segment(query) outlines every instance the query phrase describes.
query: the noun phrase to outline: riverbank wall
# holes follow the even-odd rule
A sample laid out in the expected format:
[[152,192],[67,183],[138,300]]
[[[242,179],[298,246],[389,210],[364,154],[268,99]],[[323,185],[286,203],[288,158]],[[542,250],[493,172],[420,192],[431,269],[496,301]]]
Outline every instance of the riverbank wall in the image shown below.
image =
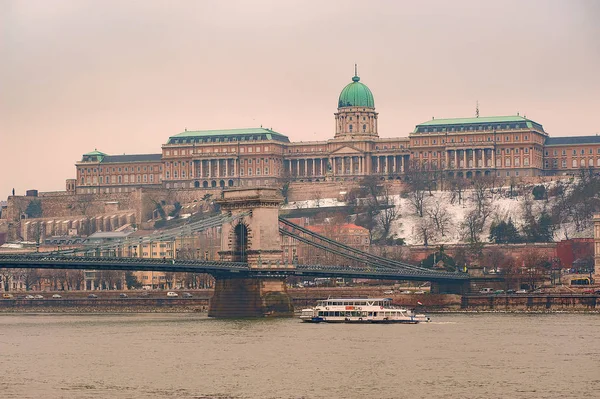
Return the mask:
[[[337,288],[313,288],[309,289],[289,289],[295,310],[314,306],[317,301],[332,297],[341,298],[390,297],[394,305],[418,309],[424,312],[600,312],[600,299],[599,295],[537,294],[511,295],[471,295],[431,294],[395,294],[385,295],[371,288],[344,290]],[[111,291],[111,298],[87,298],[78,292],[72,297],[56,299],[0,299],[0,313],[154,313],[178,313],[207,312],[212,294],[211,290],[203,290],[195,293],[193,298],[165,298],[163,293],[153,293],[154,297],[135,298],[137,297],[119,298]]]

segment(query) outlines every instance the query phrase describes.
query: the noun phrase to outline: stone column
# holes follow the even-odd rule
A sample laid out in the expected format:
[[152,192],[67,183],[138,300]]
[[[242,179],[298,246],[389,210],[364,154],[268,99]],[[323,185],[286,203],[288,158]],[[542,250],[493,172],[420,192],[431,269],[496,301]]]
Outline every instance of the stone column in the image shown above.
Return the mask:
[[354,175],[354,162],[353,158],[355,157],[351,156],[350,157],[350,174],[353,175]]
[[311,158],[312,164],[312,176],[316,176],[316,160],[314,157],[312,160]]
[[454,153],[454,169],[458,169],[458,160],[457,151],[455,148]]
[[304,175],[307,176],[308,176],[308,172],[307,159],[304,159]]
[[492,167],[495,168],[496,166],[495,158],[495,154],[496,152],[494,148],[492,150]]
[[467,159],[467,151],[465,148],[463,151],[463,165],[465,166],[462,166],[466,169],[468,168]]
[[225,159],[225,177],[229,177],[229,169],[228,165],[229,159]]
[[449,151],[447,150],[444,151],[445,169],[450,169],[449,160]]

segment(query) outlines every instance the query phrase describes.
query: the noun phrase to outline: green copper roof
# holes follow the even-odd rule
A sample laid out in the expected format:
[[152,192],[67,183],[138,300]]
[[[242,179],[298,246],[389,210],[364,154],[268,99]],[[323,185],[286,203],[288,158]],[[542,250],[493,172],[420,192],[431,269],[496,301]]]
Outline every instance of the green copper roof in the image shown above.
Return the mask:
[[339,97],[338,108],[354,106],[374,108],[374,101],[372,93],[368,87],[360,82],[360,78],[355,75],[352,79],[353,82],[347,85],[342,91]]
[[218,130],[186,131],[170,137],[167,144],[188,143],[213,142],[244,141],[273,140],[285,142],[289,142],[288,137],[272,130],[260,127],[262,128],[228,129]]
[[466,118],[433,119],[418,125],[419,126],[434,126],[439,125],[462,124],[477,124],[496,123],[519,122],[524,122],[530,120],[520,116],[492,116],[490,117]]
[[543,132],[544,131],[542,125],[524,117],[516,115],[517,116],[495,116],[485,117],[463,118],[434,119],[417,125],[413,133],[419,133],[443,130],[447,127],[457,128],[461,126],[474,127],[481,126],[485,129],[489,126],[495,129],[515,128],[518,126],[520,128],[527,128],[531,129],[535,128]]
[[106,154],[96,150],[92,151],[82,155],[87,156],[93,156],[97,155],[101,156],[105,156]]
[[102,162],[102,161],[106,155],[106,154],[96,150],[83,154],[82,161],[85,162]]

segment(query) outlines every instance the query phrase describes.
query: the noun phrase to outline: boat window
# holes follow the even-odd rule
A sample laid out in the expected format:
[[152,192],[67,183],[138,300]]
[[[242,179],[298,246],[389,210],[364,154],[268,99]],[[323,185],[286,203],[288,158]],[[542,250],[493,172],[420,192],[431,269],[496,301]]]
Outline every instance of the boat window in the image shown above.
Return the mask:
[[373,312],[368,312],[368,316],[371,317],[373,316]]
[[377,317],[378,313],[379,312],[373,312],[373,316],[376,317]]

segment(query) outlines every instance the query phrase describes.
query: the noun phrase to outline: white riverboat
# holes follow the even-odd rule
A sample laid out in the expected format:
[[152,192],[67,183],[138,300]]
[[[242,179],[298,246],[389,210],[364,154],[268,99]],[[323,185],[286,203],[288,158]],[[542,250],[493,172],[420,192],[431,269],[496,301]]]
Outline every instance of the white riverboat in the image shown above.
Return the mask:
[[393,323],[416,324],[420,322],[429,322],[430,318],[423,314],[418,314],[409,309],[392,305],[392,300],[389,298],[330,298],[318,301],[315,307],[303,309],[300,317],[304,322],[321,323],[319,322],[334,323]]

